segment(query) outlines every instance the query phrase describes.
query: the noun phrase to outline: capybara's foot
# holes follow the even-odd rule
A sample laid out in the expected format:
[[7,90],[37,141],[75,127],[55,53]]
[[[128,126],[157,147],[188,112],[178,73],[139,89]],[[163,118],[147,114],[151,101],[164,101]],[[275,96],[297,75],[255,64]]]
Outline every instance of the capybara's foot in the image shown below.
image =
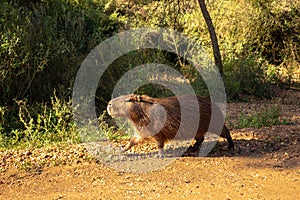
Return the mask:
[[200,149],[201,148],[195,148],[195,146],[190,146],[182,155],[182,157],[198,157]]
[[122,153],[126,152],[127,151],[126,148],[121,148],[119,152]]

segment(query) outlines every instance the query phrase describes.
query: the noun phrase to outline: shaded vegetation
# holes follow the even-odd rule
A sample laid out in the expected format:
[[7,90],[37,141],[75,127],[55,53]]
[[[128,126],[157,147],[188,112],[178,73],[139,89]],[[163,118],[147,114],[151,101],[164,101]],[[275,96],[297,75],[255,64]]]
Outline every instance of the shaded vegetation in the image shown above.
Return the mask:
[[278,106],[274,106],[272,107],[252,114],[248,114],[242,113],[239,117],[238,122],[235,128],[245,128],[249,127],[260,128],[266,126],[270,126],[282,124],[287,124],[287,122],[285,119],[281,119],[281,112],[279,107]]
[[[0,148],[9,148],[13,147],[24,148],[48,146],[59,144],[75,144],[80,142],[80,137],[77,133],[73,118],[71,107],[71,100],[65,101],[66,100],[61,100],[55,95],[50,98],[51,99],[50,103],[37,103],[29,105],[27,99],[18,101],[16,107],[20,109],[14,113],[10,113],[2,106],[0,129],[1,133],[0,138]],[[14,120],[8,121],[11,116]]]
[[114,34],[118,29],[119,22],[113,18],[113,10],[106,10],[104,2],[95,2],[87,0],[80,3],[76,1],[60,0],[51,0],[47,1],[26,1],[26,4],[21,1],[2,1],[0,15],[1,23],[0,27],[1,33],[0,69],[1,67],[0,86],[1,93],[0,102],[3,104],[11,105],[14,99],[22,99],[27,97],[31,100],[38,101],[49,101],[54,89],[58,90],[59,95],[63,97],[70,95],[73,81],[81,63],[89,51],[100,42],[106,38]]

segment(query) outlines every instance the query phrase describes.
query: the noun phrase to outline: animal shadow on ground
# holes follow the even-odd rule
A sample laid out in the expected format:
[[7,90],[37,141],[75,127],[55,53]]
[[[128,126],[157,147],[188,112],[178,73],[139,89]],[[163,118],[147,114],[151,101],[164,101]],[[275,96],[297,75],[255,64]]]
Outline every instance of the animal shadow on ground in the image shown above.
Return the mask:
[[[300,151],[299,138],[297,143],[293,142],[294,143],[285,143],[274,140],[254,139],[249,140],[242,139],[238,140],[234,140],[235,150],[231,151],[227,149],[227,142],[217,142],[214,148],[210,152],[206,157],[237,157],[258,158],[264,161],[261,167],[268,165],[275,167],[284,168],[291,168],[300,166]],[[253,165],[258,166],[258,163]]]
[[[299,139],[297,139],[285,142],[282,142],[275,139],[235,139],[234,142],[235,146],[234,150],[228,150],[228,141],[219,141],[215,143],[213,149],[207,153],[209,154],[203,156],[210,158],[227,157],[235,157],[260,158],[263,160],[267,160],[271,166],[280,168],[287,167],[291,167],[289,168],[300,166],[300,150]],[[165,152],[166,158],[191,157],[198,157],[199,151],[186,153],[189,146],[178,146],[174,148],[165,148]],[[143,159],[152,158],[157,156],[157,151],[152,152],[144,153],[125,153],[125,156],[130,159]],[[261,167],[266,167],[263,163]],[[255,166],[258,167],[258,165]]]

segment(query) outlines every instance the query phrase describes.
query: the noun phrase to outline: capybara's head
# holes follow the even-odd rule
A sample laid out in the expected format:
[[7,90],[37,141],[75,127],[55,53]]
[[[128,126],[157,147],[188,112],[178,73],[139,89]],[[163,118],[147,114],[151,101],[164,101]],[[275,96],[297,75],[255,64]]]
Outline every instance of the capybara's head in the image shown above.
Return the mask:
[[108,104],[107,108],[108,114],[112,116],[113,117],[132,118],[132,115],[140,113],[141,114],[143,113],[142,110],[145,111],[144,106],[145,108],[145,103],[148,104],[152,104],[152,98],[144,95],[128,94],[130,95],[125,95],[112,99]]

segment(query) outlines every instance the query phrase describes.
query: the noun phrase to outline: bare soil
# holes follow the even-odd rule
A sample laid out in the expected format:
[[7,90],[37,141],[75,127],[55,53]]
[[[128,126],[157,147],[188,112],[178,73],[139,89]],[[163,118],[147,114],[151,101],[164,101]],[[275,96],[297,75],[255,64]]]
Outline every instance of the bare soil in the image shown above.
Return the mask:
[[[255,112],[278,104],[281,108],[282,116],[288,123],[271,127],[236,129],[231,131],[236,147],[234,152],[227,150],[227,142],[221,139],[207,157],[202,158],[188,157],[181,157],[160,170],[144,173],[137,173],[123,172],[110,168],[88,155],[83,146],[79,145],[67,147],[56,147],[40,149],[12,150],[0,151],[0,199],[143,199],[240,199],[300,199],[300,92],[295,90],[279,91],[276,98],[269,100],[252,100],[248,103],[228,103],[227,124],[235,124],[240,114]],[[149,142],[137,146],[136,149],[154,150],[153,143]]]

